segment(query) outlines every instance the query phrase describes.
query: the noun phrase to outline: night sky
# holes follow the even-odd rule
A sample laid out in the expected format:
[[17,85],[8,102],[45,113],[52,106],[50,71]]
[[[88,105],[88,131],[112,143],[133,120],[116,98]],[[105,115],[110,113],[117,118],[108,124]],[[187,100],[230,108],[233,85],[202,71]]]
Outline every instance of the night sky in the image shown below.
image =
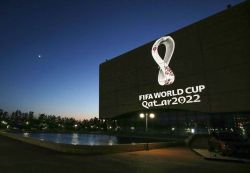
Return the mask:
[[73,116],[79,119],[98,117],[99,91],[99,64],[106,60],[117,56],[153,40],[226,9],[227,4],[236,5],[244,0],[143,0],[41,0],[0,0],[0,108],[11,112],[18,109],[24,112],[29,111],[33,111],[37,114],[42,113],[66,116]]

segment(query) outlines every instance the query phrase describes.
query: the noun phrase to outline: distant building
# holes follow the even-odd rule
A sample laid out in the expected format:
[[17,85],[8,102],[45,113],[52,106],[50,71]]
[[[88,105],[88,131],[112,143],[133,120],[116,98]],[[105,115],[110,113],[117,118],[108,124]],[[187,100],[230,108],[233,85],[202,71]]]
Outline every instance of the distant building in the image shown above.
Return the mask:
[[[160,40],[160,43],[166,43],[167,48],[162,45],[154,47],[155,40],[115,58],[100,64],[100,90],[99,106],[100,118],[110,118],[117,119],[120,126],[125,129],[135,129],[142,128],[142,122],[139,117],[140,112],[147,113],[155,112],[156,117],[153,121],[149,122],[154,130],[164,130],[186,132],[190,131],[194,132],[207,132],[212,129],[213,130],[224,129],[233,131],[235,129],[250,130],[250,17],[250,3],[247,1],[198,22],[166,35],[172,37],[174,44],[168,37],[166,42]],[[174,52],[168,66],[164,67],[157,63],[157,58],[152,53],[159,52],[160,57],[164,62],[165,49]],[[167,68],[164,71],[160,68]],[[166,75],[170,75],[169,79]],[[171,70],[167,69],[169,66]]]

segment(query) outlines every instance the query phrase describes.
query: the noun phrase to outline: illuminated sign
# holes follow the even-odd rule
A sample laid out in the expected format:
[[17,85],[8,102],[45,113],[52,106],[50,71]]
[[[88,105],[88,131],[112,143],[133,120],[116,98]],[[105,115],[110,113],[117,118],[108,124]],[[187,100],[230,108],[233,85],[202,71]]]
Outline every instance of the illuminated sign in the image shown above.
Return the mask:
[[196,85],[198,86],[187,87],[184,89],[169,90],[165,91],[158,92],[140,95],[139,96],[139,102],[140,100],[142,106],[147,109],[155,107],[167,106],[180,104],[191,103],[196,103],[201,102],[200,92],[201,94],[205,88],[205,85]]
[[[170,61],[174,51],[175,45],[173,38],[169,36],[165,36],[167,37],[162,37],[155,42],[152,47],[151,54],[152,52],[152,56],[158,65],[159,67],[158,79],[158,83],[162,86],[165,85],[169,85],[173,83],[175,79],[175,76],[173,72],[169,66]],[[163,59],[159,56],[158,49],[159,45],[161,45],[161,44],[165,46],[166,49],[165,54]]]
[[[148,109],[158,107],[175,105],[182,104],[186,104],[197,103],[201,102],[201,98],[200,94],[206,89],[205,85],[200,84],[202,85],[191,86],[184,88],[185,89],[180,88],[172,90],[166,90],[158,92],[152,93],[143,94],[139,95],[139,101],[144,108]],[[175,76],[169,65],[171,59],[174,51],[175,45],[173,38],[169,36],[164,36],[166,37],[162,37],[155,42],[152,47],[151,53],[154,60],[155,60],[159,67],[158,80],[159,85],[164,86],[173,84],[175,80]],[[159,57],[158,48],[161,44],[165,46],[166,47],[166,51],[165,53],[164,58]]]

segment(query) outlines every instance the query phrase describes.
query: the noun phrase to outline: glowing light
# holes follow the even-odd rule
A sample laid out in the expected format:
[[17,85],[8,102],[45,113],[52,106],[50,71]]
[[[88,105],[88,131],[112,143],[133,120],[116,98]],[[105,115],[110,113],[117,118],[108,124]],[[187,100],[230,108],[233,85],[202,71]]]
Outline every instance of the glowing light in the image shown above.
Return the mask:
[[[172,37],[168,36],[164,37],[162,37],[159,39],[153,44],[151,52],[152,54],[153,59],[155,60],[159,67],[158,80],[159,85],[163,86],[164,85],[169,85],[173,83],[175,79],[175,76],[173,72],[169,66],[169,64],[173,54],[175,46],[175,43]],[[166,48],[165,54],[163,60],[158,53],[158,48],[161,44],[165,46]]]
[[141,112],[139,116],[141,117],[139,118],[144,118],[146,116],[142,113]]
[[195,133],[195,129],[192,128],[191,131],[192,135],[193,134]]
[[108,145],[113,145],[113,141],[111,140],[109,140],[108,143]]
[[154,113],[150,113],[149,116],[149,117],[153,119],[154,117],[155,119],[155,114]]
[[24,133],[23,134],[24,137],[29,137],[29,133],[26,132]]
[[6,125],[8,123],[5,121],[1,121],[1,123]]

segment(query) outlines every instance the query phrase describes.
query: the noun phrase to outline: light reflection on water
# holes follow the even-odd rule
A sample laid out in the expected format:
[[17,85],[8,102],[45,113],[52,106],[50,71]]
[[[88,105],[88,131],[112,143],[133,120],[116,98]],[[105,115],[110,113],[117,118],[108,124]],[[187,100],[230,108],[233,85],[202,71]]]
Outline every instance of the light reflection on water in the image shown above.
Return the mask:
[[29,137],[30,133],[24,132],[26,133],[23,133],[24,138],[25,137]]
[[56,137],[55,143],[56,141],[56,143],[60,143],[61,134],[57,134]]
[[71,144],[76,145],[80,144],[79,143],[79,137],[77,133],[73,133]]
[[80,134],[76,133],[70,134],[50,133],[23,133],[24,138],[25,137],[29,137],[37,139],[44,141],[49,141],[57,143],[71,144],[74,145],[111,145],[118,144],[118,138],[115,136],[105,135],[87,134]]

